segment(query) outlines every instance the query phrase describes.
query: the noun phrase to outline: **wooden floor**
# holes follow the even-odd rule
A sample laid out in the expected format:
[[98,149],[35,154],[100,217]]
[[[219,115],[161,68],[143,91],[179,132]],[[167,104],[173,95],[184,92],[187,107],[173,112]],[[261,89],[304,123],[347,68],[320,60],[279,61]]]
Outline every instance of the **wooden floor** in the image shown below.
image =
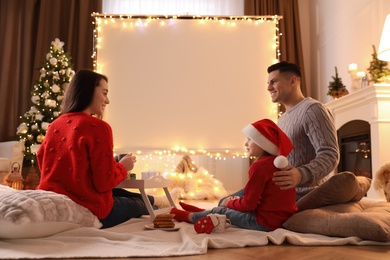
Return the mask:
[[[146,259],[151,260],[156,259],[191,260],[197,259],[208,260],[230,260],[269,259],[281,260],[284,259],[311,260],[351,260],[390,260],[390,246],[295,246],[287,244],[279,245],[270,244],[266,246],[228,249],[209,249],[207,253],[202,255],[158,258],[112,258],[109,260],[118,260],[129,259],[133,260]],[[99,258],[95,260],[103,260],[106,258]],[[95,258],[88,258],[88,260],[92,260]]]

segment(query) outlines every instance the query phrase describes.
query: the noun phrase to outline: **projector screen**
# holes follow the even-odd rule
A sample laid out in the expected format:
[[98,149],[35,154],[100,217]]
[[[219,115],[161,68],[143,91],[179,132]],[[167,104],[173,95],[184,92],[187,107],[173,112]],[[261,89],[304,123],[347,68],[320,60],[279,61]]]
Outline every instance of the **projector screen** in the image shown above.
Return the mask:
[[108,76],[110,104],[106,108],[104,118],[113,128],[115,152],[120,153],[135,152],[135,150],[173,149],[178,148],[217,150],[234,150],[243,151],[246,138],[241,131],[246,125],[262,118],[277,119],[276,105],[272,103],[267,88],[267,67],[277,61],[277,41],[276,37],[277,21],[271,19],[258,21],[245,19],[175,19],[113,18],[97,17],[96,56],[96,71]]

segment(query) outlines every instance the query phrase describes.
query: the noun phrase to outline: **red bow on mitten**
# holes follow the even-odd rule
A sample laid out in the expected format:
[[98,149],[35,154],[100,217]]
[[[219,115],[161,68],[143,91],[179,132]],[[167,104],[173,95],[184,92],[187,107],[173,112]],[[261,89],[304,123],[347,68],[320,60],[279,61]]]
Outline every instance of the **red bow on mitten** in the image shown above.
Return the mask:
[[213,230],[216,225],[218,225],[218,221],[216,217],[213,215],[209,215],[200,219],[194,224],[194,228],[197,233],[203,233],[210,234]]

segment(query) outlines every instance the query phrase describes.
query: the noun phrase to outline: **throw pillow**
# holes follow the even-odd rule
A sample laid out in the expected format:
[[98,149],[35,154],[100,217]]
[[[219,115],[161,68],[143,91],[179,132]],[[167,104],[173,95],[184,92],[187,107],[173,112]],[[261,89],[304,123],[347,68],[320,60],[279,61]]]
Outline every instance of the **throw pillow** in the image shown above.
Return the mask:
[[336,237],[350,237],[354,236],[366,240],[379,241],[381,242],[390,241],[390,203],[384,202],[377,202],[359,201],[342,204],[326,206],[321,208],[305,210],[294,215],[287,220],[282,227],[295,232],[317,234]]
[[370,187],[371,183],[371,179],[361,176],[355,176],[352,172],[344,171],[346,172],[341,172],[334,175],[329,179],[321,185],[297,201],[298,212],[309,209],[317,208],[328,205],[344,203],[350,202],[357,201],[361,200],[367,192]]
[[100,228],[101,224],[97,217],[84,207],[74,202],[67,196],[48,191],[40,190],[15,190],[7,186],[0,185],[0,239],[4,238],[8,239],[15,238],[31,238],[51,235],[62,231],[82,227],[89,227]]

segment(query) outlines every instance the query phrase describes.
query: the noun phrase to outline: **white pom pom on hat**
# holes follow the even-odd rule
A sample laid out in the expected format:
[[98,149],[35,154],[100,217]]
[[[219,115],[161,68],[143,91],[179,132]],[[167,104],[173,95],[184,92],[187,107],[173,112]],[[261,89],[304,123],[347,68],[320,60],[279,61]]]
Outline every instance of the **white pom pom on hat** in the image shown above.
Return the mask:
[[288,166],[288,161],[286,157],[281,155],[279,156],[277,156],[274,160],[274,164],[276,168],[281,169],[282,169]]
[[286,157],[290,152],[294,148],[290,140],[287,136],[272,120],[268,119],[263,119],[246,126],[242,131],[245,135],[260,147],[267,152],[277,157],[275,158],[274,163],[275,167],[281,169],[287,166],[288,162]]

